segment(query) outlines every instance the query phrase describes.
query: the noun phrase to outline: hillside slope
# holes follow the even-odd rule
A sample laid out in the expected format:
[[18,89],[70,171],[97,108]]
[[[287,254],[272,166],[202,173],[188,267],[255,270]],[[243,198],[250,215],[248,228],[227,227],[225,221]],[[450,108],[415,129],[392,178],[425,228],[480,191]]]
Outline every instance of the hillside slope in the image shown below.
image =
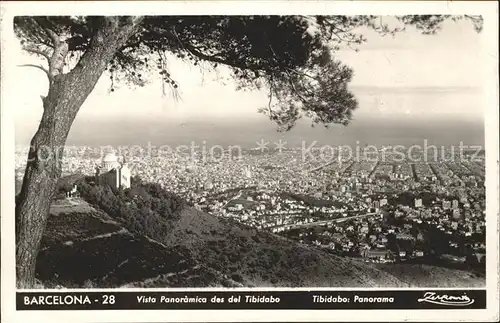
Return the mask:
[[373,267],[329,254],[321,250],[294,242],[273,234],[259,231],[226,219],[220,218],[192,209],[185,209],[178,220],[172,220],[170,224],[170,231],[163,243],[170,246],[182,247],[188,249],[197,261],[203,261],[206,265],[224,273],[246,286],[319,287],[334,286],[338,287],[407,286],[407,284],[391,275]]
[[322,287],[426,287],[434,286],[445,287],[481,287],[485,285],[484,278],[466,271],[438,267],[400,264],[389,264],[378,266],[333,255],[318,248],[301,244],[270,233],[256,230],[227,219],[217,217],[192,209],[185,209],[179,219],[170,221],[170,231],[163,243],[172,246],[181,246],[189,250],[195,259],[222,272],[247,286]]
[[484,286],[484,279],[463,271],[425,266],[394,264],[379,267],[330,254],[322,250],[294,242],[273,234],[256,230],[227,219],[217,217],[186,207],[176,219],[165,220],[167,231],[161,239],[154,240],[131,232],[120,223],[101,211],[80,200],[71,201],[65,200],[61,205],[53,205],[37,264],[37,277],[47,287],[61,285],[67,287],[201,287],[217,286],[234,287],[242,286],[269,287],[403,287],[418,286],[461,287]]
[[133,234],[102,211],[95,209],[84,201],[76,199],[62,201],[51,206],[51,212],[41,245],[41,249],[37,261],[37,278],[45,288],[61,286],[69,288],[118,287],[139,282],[144,283],[152,283],[159,281],[166,286],[176,287],[195,286],[239,286],[222,274],[197,262],[189,255],[189,251],[179,247],[170,248],[147,237]]
[[448,268],[423,264],[415,264],[405,263],[391,264],[376,264],[375,266],[380,269],[395,276],[406,283],[410,286],[423,287],[450,287],[458,288],[473,287],[482,288],[486,287],[486,283],[484,274],[476,272]]

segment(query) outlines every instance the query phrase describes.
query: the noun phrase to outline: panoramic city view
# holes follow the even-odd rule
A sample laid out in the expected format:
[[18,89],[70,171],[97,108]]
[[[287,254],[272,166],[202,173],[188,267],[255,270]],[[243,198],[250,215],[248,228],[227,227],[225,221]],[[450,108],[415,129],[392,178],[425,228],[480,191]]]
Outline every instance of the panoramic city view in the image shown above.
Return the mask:
[[[47,210],[46,226],[34,240],[24,227],[15,228],[18,240],[18,259],[31,265],[17,270],[23,285],[38,288],[83,287],[267,287],[485,287],[486,211],[483,86],[480,62],[481,17],[449,18],[442,16],[367,17],[223,16],[194,16],[188,19],[176,17],[147,17],[138,39],[143,45],[118,52],[87,91],[88,99],[71,98],[83,105],[74,122],[64,124],[49,109],[61,84],[56,76],[46,77],[40,69],[18,68],[24,94],[16,111],[16,214],[21,225],[28,225],[31,210]],[[42,28],[55,47],[60,42],[53,32],[72,33],[77,44],[93,20],[85,17],[42,18],[22,17],[17,22],[20,65],[30,65],[40,59],[21,52],[43,54],[44,44],[37,48],[36,28]],[[69,48],[77,53],[66,60],[69,79],[85,60],[87,41]],[[36,262],[30,258],[25,246],[39,246]],[[72,119],[80,107],[69,105]],[[333,23],[350,28],[330,30]],[[175,29],[154,29],[165,24]],[[259,23],[269,24],[267,31]]]
[[[416,260],[433,263],[485,264],[485,197],[484,178],[485,174],[484,153],[481,148],[471,149],[463,148],[461,155],[451,149],[439,152],[435,149],[403,157],[387,148],[368,151],[364,147],[360,149],[360,158],[348,158],[331,150],[327,156],[321,148],[311,149],[305,156],[301,149],[263,149],[221,151],[208,157],[195,154],[156,150],[121,151],[118,155],[111,151],[103,153],[99,148],[86,147],[66,159],[63,168],[64,175],[82,174],[91,175],[101,160],[125,158],[133,176],[137,176],[146,182],[159,183],[163,188],[180,196],[197,209],[216,216],[231,218],[258,229],[271,231],[302,243],[325,248],[334,253],[380,263]],[[21,176],[26,152],[19,151],[18,168]]]

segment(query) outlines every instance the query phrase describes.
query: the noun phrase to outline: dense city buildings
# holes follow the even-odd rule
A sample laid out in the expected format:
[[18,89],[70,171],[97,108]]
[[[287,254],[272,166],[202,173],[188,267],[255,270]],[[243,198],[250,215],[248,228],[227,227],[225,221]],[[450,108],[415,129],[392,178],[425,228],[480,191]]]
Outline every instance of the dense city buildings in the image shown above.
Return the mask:
[[[219,156],[155,151],[145,152],[120,152],[127,160],[131,176],[138,176],[145,181],[159,183],[166,189],[179,195],[195,208],[220,217],[228,217],[262,230],[267,230],[302,243],[324,248],[331,252],[372,262],[416,261],[430,258],[456,263],[484,262],[485,251],[485,172],[484,155],[468,154],[422,161],[411,158],[402,159],[389,151],[381,149],[359,158],[324,158],[318,149],[305,157],[300,148],[276,152],[244,150],[235,157],[222,151]],[[115,155],[102,152],[98,149],[80,148],[67,151],[64,161],[64,173],[93,175],[101,160],[117,162]],[[18,149],[16,169],[18,179],[22,176],[27,150]]]

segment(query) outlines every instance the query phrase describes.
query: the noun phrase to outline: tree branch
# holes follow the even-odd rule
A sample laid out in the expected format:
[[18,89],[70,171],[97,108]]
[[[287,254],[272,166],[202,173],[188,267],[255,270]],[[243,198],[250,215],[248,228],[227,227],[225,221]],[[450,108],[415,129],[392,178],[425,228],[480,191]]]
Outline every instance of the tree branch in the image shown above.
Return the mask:
[[57,47],[59,45],[60,41],[59,36],[52,30],[48,28],[44,28],[45,32],[48,34],[54,45],[54,47]]
[[52,42],[52,44],[49,44],[45,42],[42,42],[46,45],[55,48],[59,40],[56,33],[48,28],[49,27],[44,26],[38,19],[32,18],[31,20],[39,27],[43,30],[45,34],[49,37]]
[[47,52],[40,49],[39,49],[32,47],[23,47],[23,50],[27,51],[27,52],[40,55],[47,59],[47,61],[50,61],[51,55]]
[[288,78],[289,83],[291,86],[295,94],[296,94],[305,106],[307,103],[307,101],[300,93],[296,88],[292,78],[287,70],[286,72],[289,77]]
[[66,56],[68,52],[68,45],[65,41],[61,40],[60,36],[53,30],[46,25],[50,22],[43,23],[37,19],[32,19],[44,32],[50,39],[52,43],[49,47],[53,47],[53,51],[51,55],[44,53],[45,54],[38,53],[47,58],[49,65],[48,71],[44,69],[48,75],[50,83],[56,75],[62,74]]
[[199,51],[193,46],[189,44],[184,44],[184,48],[189,50],[192,54],[202,60],[203,60],[215,63],[220,63],[220,64],[234,67],[244,69],[248,69],[248,66],[247,66],[243,64],[230,63],[219,56],[215,55],[208,55],[203,53]]
[[313,80],[317,81],[320,78],[312,76],[304,72],[300,72],[294,69],[286,68],[286,71],[291,72],[298,75],[307,77]]
[[273,81],[274,81],[272,77],[271,76],[270,84],[270,88],[269,99],[268,106],[269,116],[272,117],[272,113],[273,114],[271,106],[273,97]]
[[51,40],[52,42],[52,46],[55,48],[59,45],[60,41],[59,37],[54,31],[47,27],[42,25],[39,21],[35,20],[36,22],[43,30]]
[[41,70],[45,73],[51,83],[52,78],[48,70],[42,66],[41,65],[31,64],[21,64],[23,65],[18,65],[18,67],[33,67]]

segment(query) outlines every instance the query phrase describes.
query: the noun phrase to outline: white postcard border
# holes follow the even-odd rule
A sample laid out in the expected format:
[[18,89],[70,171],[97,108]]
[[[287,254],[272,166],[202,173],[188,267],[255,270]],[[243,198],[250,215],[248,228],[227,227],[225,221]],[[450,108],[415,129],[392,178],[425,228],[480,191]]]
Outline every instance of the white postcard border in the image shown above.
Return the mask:
[[[1,263],[2,319],[6,322],[130,322],[146,321],[150,322],[181,321],[382,321],[449,321],[456,318],[460,321],[498,320],[499,304],[499,217],[498,118],[498,3],[476,1],[462,2],[364,1],[335,2],[323,1],[259,1],[257,6],[253,1],[183,1],[163,2],[159,1],[61,2],[34,1],[30,2],[1,2],[1,33],[2,37],[1,64],[1,195]],[[485,92],[485,130],[486,166],[487,277],[487,310],[256,310],[165,310],[103,311],[15,311],[15,292],[14,183],[14,130],[12,112],[16,105],[16,96],[23,93],[10,93],[9,75],[16,72],[11,65],[13,54],[9,49],[9,43],[6,39],[12,35],[12,18],[16,15],[51,15],[76,13],[88,15],[163,14],[320,14],[376,14],[381,15],[416,14],[481,14],[484,19],[484,29],[482,33]],[[328,290],[350,290],[347,288],[324,288]],[[193,290],[214,290],[210,289],[188,289]]]

